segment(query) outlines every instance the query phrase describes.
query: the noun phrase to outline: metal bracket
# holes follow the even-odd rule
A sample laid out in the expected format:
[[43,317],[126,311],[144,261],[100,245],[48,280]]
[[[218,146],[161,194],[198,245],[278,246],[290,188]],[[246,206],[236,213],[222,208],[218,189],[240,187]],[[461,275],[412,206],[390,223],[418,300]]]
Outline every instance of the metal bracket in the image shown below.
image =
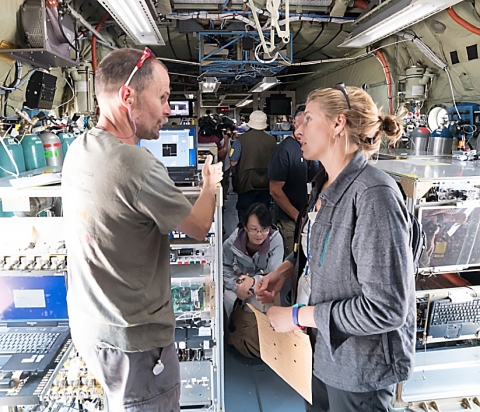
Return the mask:
[[426,402],[422,402],[420,405],[421,408],[426,412],[433,412],[431,411],[441,412],[441,410],[436,401],[433,401],[428,404]]
[[467,398],[463,398],[465,399],[462,399],[461,406],[465,409],[473,409],[471,401]]

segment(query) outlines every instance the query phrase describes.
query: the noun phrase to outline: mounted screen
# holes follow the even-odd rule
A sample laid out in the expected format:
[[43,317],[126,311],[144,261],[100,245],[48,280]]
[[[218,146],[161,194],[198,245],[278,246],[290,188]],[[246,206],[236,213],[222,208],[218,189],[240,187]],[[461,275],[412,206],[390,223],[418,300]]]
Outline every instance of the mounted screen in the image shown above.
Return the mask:
[[272,95],[266,98],[266,115],[291,115],[292,111],[292,100],[291,98],[281,94],[282,95]]
[[170,100],[169,102],[171,110],[171,114],[170,117],[193,117],[192,110],[192,105],[191,101],[187,100]]

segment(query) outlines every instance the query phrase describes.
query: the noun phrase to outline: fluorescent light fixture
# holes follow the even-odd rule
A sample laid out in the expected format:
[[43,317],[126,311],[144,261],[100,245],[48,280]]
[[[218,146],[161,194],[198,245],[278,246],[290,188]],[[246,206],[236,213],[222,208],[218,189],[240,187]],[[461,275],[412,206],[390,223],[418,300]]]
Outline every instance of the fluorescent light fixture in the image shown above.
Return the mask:
[[443,10],[458,3],[463,0],[391,0],[383,3],[370,11],[366,13],[364,17],[360,17],[353,31],[339,47],[360,48],[367,46],[388,36],[394,34]]
[[236,102],[236,107],[243,107],[248,105],[252,103],[253,102],[253,98],[252,100],[251,95],[249,95],[242,100],[237,103]]
[[248,91],[251,93],[259,93],[271,88],[275,86],[275,85],[279,83],[278,79],[275,77],[264,77],[260,83],[259,83],[250,90]]
[[199,84],[199,88],[202,93],[213,93],[217,92],[221,84],[216,77],[205,77]]
[[155,10],[148,0],[98,0],[120,26],[137,45],[166,45],[155,22],[154,15],[152,14]]
[[194,94],[184,94],[184,95],[187,99],[192,100],[196,97],[195,96]]

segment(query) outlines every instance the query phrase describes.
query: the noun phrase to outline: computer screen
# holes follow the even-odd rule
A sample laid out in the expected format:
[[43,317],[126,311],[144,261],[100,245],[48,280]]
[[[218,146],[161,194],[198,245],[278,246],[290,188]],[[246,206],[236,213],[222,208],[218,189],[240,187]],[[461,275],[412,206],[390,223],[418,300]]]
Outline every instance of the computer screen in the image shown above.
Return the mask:
[[196,172],[197,168],[197,135],[195,126],[170,126],[161,128],[158,140],[141,140],[140,146],[148,149],[170,172],[179,170]]
[[463,269],[480,266],[480,207],[470,206],[438,206],[432,206],[418,207],[418,217],[426,237],[426,247],[420,259],[420,269],[427,269],[436,272],[447,272],[454,268]]
[[36,276],[32,275],[17,275],[13,276],[0,276],[0,322],[17,321],[64,320],[68,319],[66,296],[66,286],[65,277],[61,275]]
[[192,105],[191,101],[187,100],[170,100],[169,102],[171,110],[171,117],[192,117]]
[[284,95],[273,95],[266,98],[266,111],[265,111],[267,115],[290,115],[292,112],[292,99]]

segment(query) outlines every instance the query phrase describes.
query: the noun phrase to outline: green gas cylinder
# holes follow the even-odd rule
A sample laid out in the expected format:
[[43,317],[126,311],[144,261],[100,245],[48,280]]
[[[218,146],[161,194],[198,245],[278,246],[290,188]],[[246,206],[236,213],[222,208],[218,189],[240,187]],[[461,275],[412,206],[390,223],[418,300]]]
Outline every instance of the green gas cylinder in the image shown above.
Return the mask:
[[23,151],[25,162],[25,166],[27,171],[44,167],[46,166],[46,162],[43,144],[42,140],[35,134],[27,134],[22,138],[21,143]]
[[62,143],[62,149],[64,157],[65,157],[70,145],[72,144],[75,139],[75,135],[73,133],[67,132],[65,133],[60,133],[58,136],[60,139]]
[[25,162],[23,153],[22,146],[12,138],[4,138],[2,144],[0,144],[0,177],[6,177],[11,176],[16,173],[15,165],[13,164],[12,159],[16,163],[19,173],[26,171]]
[[1,199],[0,200],[0,218],[5,217],[11,217],[15,215],[11,212],[5,212],[3,211],[3,207]]

